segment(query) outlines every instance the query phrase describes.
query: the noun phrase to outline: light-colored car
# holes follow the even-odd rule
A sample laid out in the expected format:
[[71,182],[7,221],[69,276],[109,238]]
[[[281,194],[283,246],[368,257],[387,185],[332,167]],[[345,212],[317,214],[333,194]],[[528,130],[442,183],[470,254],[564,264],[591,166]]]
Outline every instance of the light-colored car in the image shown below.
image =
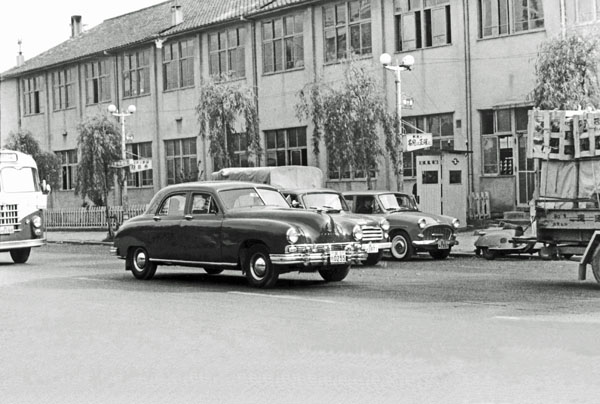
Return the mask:
[[435,259],[444,259],[448,257],[453,246],[458,244],[455,231],[460,225],[459,220],[452,217],[427,213],[420,211],[413,197],[407,194],[387,191],[351,191],[342,193],[352,212],[386,218],[390,225],[389,235],[391,240],[391,255],[398,260],[408,260],[420,252],[427,252]]

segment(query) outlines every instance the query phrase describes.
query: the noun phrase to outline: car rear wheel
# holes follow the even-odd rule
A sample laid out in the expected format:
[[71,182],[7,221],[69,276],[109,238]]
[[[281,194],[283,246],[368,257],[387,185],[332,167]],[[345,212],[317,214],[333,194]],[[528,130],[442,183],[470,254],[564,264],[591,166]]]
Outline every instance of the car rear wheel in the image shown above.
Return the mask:
[[446,259],[450,254],[451,250],[450,249],[447,249],[443,250],[434,250],[429,252],[430,256],[435,259],[438,260]]
[[248,281],[251,286],[261,288],[268,288],[272,287],[276,284],[279,275],[277,270],[270,260],[268,249],[262,245],[253,245],[248,251],[243,267]]
[[10,254],[12,259],[14,263],[21,264],[27,262],[28,259],[30,255],[31,249],[32,248],[22,248],[18,249],[10,250]]
[[324,280],[328,282],[337,282],[341,281],[346,278],[348,274],[350,269],[350,265],[348,264],[346,265],[342,265],[332,266],[328,268],[323,268],[319,269],[319,273]]
[[392,238],[391,255],[397,260],[405,261],[411,259],[414,253],[414,251],[410,237],[405,232],[396,233]]
[[141,280],[148,280],[152,279],[156,271],[157,267],[156,263],[151,262],[148,254],[145,248],[141,247],[135,247],[128,256],[128,266],[131,270],[135,278]]
[[363,262],[365,265],[375,265],[382,259],[383,255],[383,251],[380,251],[377,253],[368,254],[368,255],[367,259]]

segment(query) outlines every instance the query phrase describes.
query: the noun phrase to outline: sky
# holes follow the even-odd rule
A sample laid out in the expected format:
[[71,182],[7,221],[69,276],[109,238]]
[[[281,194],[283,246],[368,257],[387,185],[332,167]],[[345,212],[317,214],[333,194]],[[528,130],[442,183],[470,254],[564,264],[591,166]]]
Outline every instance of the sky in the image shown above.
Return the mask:
[[22,50],[25,60],[29,59],[61,43],[69,38],[71,33],[70,20],[72,15],[81,15],[84,30],[89,29],[107,19],[163,2],[165,0],[103,0],[99,1],[79,0],[58,0],[54,1],[40,0],[8,0],[1,3],[0,10],[0,73],[14,67],[19,49],[18,40],[22,40]]

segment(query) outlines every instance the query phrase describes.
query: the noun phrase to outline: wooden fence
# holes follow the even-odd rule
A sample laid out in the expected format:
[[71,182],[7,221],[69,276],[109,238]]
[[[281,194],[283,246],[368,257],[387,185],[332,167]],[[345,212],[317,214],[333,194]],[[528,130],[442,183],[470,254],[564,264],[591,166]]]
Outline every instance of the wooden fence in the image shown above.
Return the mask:
[[468,203],[469,218],[477,220],[487,219],[491,219],[490,200],[490,195],[487,191],[485,192],[474,192],[469,195],[469,205]]
[[[45,209],[45,221],[47,229],[106,229],[108,225],[105,208],[101,206],[93,206],[95,207],[81,208],[51,209]],[[109,209],[109,216],[111,219],[111,225],[119,224],[123,222],[123,210],[121,206],[111,206]],[[130,205],[127,210],[130,217],[136,216],[142,214],[148,205]]]

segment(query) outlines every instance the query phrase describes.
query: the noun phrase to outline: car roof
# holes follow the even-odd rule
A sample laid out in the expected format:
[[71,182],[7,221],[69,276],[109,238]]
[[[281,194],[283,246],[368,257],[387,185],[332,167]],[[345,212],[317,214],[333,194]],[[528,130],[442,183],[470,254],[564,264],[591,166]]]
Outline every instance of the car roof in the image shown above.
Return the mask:
[[256,183],[251,182],[233,181],[197,181],[195,182],[190,182],[171,185],[164,188],[164,190],[174,191],[179,190],[213,190],[217,191],[252,187],[251,188],[257,187],[277,190],[272,185]]
[[280,192],[287,193],[303,194],[316,193],[333,193],[340,194],[340,192],[336,190],[325,188],[298,188],[296,189],[284,189]]
[[364,190],[362,191],[346,191],[342,193],[345,195],[368,196],[393,193],[391,194],[397,194],[408,195],[405,193],[395,191],[381,190]]

